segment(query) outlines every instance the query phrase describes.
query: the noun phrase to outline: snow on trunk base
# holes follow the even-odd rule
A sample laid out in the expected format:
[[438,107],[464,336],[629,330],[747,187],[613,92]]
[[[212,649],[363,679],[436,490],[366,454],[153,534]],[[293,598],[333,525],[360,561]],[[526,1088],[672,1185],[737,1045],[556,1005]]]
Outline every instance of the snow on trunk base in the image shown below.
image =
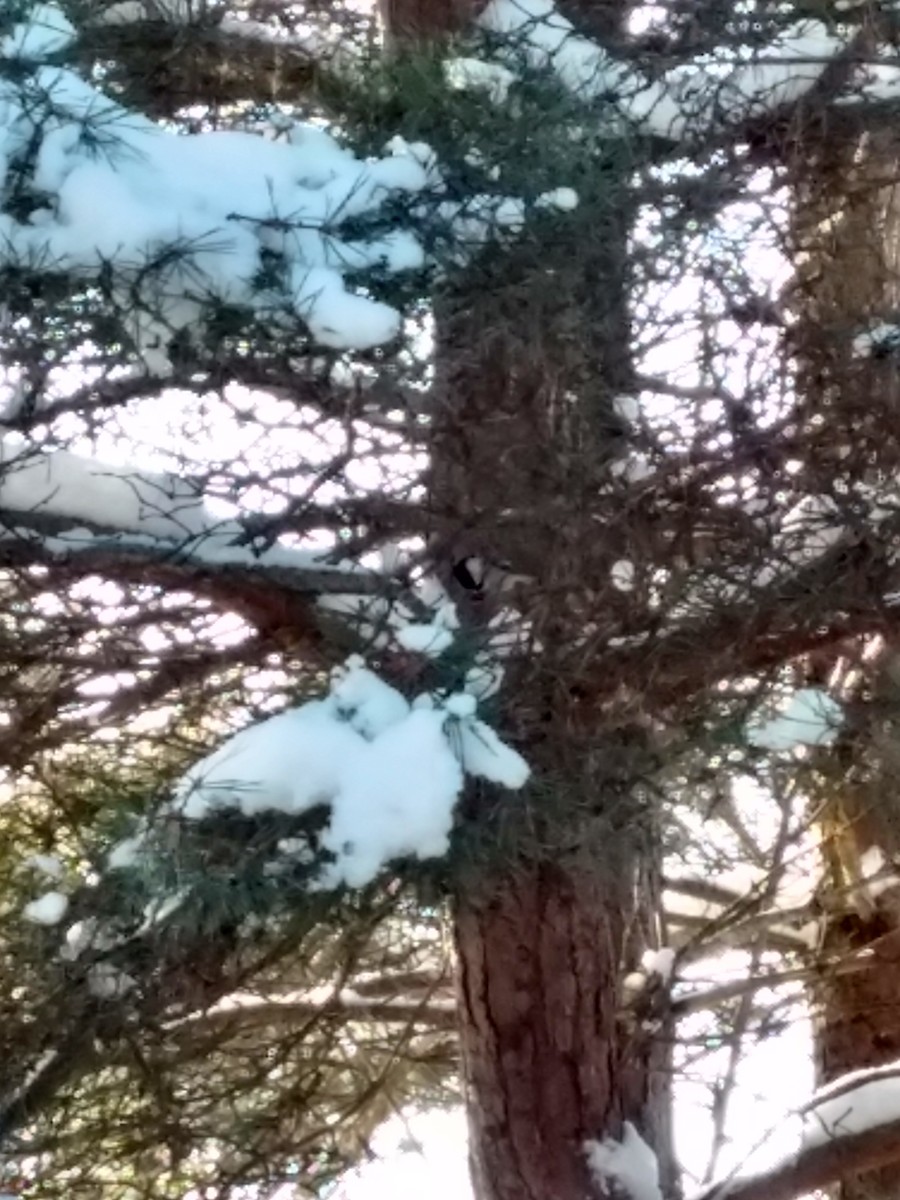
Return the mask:
[[655,1153],[640,1135],[632,1123],[625,1121],[621,1141],[611,1138],[586,1142],[584,1147],[589,1167],[598,1184],[605,1193],[628,1200],[662,1200],[662,1194],[659,1184],[658,1164]]

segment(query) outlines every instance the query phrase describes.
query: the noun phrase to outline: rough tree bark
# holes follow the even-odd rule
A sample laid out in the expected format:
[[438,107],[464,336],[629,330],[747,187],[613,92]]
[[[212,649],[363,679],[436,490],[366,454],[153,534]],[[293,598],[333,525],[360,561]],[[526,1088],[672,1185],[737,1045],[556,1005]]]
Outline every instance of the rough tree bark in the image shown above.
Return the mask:
[[[812,992],[816,1010],[816,1051],[818,1071],[824,1084],[848,1072],[879,1066],[900,1060],[900,887],[893,879],[882,877],[874,886],[859,882],[876,871],[879,860],[889,875],[900,854],[900,804],[898,800],[898,770],[900,763],[895,746],[896,729],[878,730],[875,736],[861,735],[852,740],[842,777],[828,780],[824,812],[829,822],[824,844],[826,875],[821,895],[824,911],[821,951],[832,962],[865,951],[862,969],[853,972],[823,971]],[[835,1193],[843,1200],[887,1200],[896,1196],[900,1187],[900,1162],[894,1161],[865,1173],[845,1175]]]
[[[617,1012],[618,986],[632,920],[643,903],[636,886],[638,851],[620,838],[570,859],[524,858],[491,874],[490,868],[457,897],[456,915],[462,1060],[469,1105],[472,1173],[478,1200],[573,1198],[594,1194],[583,1155],[584,1139],[621,1131],[623,1119],[631,1119],[660,1151],[668,1141],[668,1075],[663,1038],[636,1022],[626,1023]],[[615,874],[611,862],[617,851],[629,857]]]
[[[531,604],[527,582],[516,599],[532,620],[543,651],[523,679],[510,681],[505,719],[527,751],[541,785],[499,811],[490,796],[473,795],[468,814],[480,853],[458,880],[455,906],[462,1058],[469,1105],[473,1175],[479,1200],[578,1200],[592,1193],[583,1153],[584,1139],[620,1133],[623,1119],[631,1120],[669,1163],[665,1040],[619,1015],[617,983],[658,935],[659,867],[651,817],[633,788],[648,753],[644,730],[625,725],[612,731],[581,697],[583,655],[576,652],[592,587],[602,595],[617,551],[583,515],[617,444],[610,404],[625,375],[624,242],[627,230],[623,206],[620,227],[580,256],[563,246],[554,281],[522,251],[504,256],[476,289],[463,289],[439,305],[438,418],[433,447],[432,488],[436,509],[455,511],[464,540],[447,548],[450,559],[471,553],[508,561],[514,575],[533,578],[540,604]],[[490,617],[494,600],[488,593],[469,608],[473,637]],[[603,290],[587,286],[593,278],[607,281]]]

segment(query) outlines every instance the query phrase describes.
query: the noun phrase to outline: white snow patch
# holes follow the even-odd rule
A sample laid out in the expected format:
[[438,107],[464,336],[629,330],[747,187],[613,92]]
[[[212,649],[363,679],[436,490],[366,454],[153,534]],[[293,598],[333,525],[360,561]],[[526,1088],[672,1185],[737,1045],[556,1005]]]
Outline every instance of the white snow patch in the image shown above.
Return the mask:
[[476,654],[472,665],[466,673],[464,690],[479,700],[483,700],[497,693],[502,685],[505,674],[504,660],[527,651],[538,653],[541,645],[533,640],[531,624],[515,608],[503,607],[492,617],[488,625],[486,641]]
[[71,962],[77,960],[84,951],[95,946],[100,947],[107,941],[99,932],[98,921],[94,918],[88,918],[72,924],[66,932],[64,945],[60,951],[60,957]]
[[526,221],[526,204],[521,198],[483,193],[477,193],[462,200],[449,200],[441,202],[436,209],[437,218],[445,223],[451,236],[453,246],[452,253],[455,260],[461,263],[467,262],[473,253],[492,239],[503,237],[507,232],[514,234],[520,233]]
[[646,987],[648,980],[647,975],[642,971],[634,971],[626,974],[623,979],[622,984],[624,996],[626,1003],[634,1000]]
[[398,134],[389,139],[384,148],[385,153],[395,157],[408,158],[418,165],[425,174],[425,178],[429,187],[435,190],[440,190],[445,186],[444,181],[440,168],[437,153],[429,143],[418,141],[411,142]]
[[420,653],[430,657],[437,657],[453,645],[453,634],[436,622],[427,624],[410,624],[401,628],[396,635],[397,642],[405,649],[411,652]]
[[870,329],[855,336],[852,343],[852,349],[855,355],[861,357],[900,350],[900,326],[890,323],[882,322],[877,324]]
[[551,0],[491,0],[479,16],[477,23],[487,32],[499,35],[525,58],[530,66],[540,69],[552,69],[566,88],[588,99],[598,97],[611,90],[621,79],[625,71],[598,45],[576,33],[572,24],[558,12]]
[[148,472],[131,466],[117,466],[62,450],[47,452],[35,450],[19,435],[8,434],[0,438],[0,507],[25,513],[42,512],[89,521],[121,530],[139,530],[149,535],[173,538],[199,534],[215,523],[196,491],[189,483],[172,474]]
[[119,998],[126,994],[137,986],[134,978],[112,964],[107,962],[98,962],[90,966],[87,975],[87,985],[89,993],[97,998],[112,999]]
[[[775,550],[794,563],[810,561],[820,557],[840,541],[846,532],[844,519],[835,501],[830,496],[810,494],[801,498],[786,514],[774,543]],[[764,583],[769,581],[766,575],[757,582]]]
[[331,696],[336,703],[338,717],[348,721],[353,728],[367,740],[371,740],[409,715],[410,708],[409,703],[401,694],[364,666],[362,658],[354,655],[332,673]]
[[510,87],[517,81],[517,76],[507,68],[499,64],[465,57],[447,59],[444,64],[444,74],[449,87],[458,91],[483,91],[493,103],[499,104],[506,100]]
[[190,895],[189,889],[181,889],[168,895],[155,898],[148,902],[143,911],[141,925],[135,933],[135,937],[141,936],[166,920],[181,908]]
[[663,947],[655,950],[648,949],[642,954],[641,963],[643,971],[649,976],[656,975],[665,982],[670,982],[674,968],[676,956],[676,950],[670,947]]
[[448,698],[443,705],[444,709],[452,716],[462,719],[474,717],[477,709],[477,702],[474,696],[464,693],[456,693]]
[[769,112],[800,97],[814,85],[829,62],[844,46],[844,40],[832,33],[825,23],[815,20],[800,20],[777,34],[767,46],[762,46],[752,62],[735,62],[713,56],[679,66],[652,83],[613,57],[600,45],[579,34],[550,0],[490,0],[477,21],[482,29],[503,39],[514,62],[516,54],[534,68],[551,70],[567,90],[588,101],[605,100],[625,120],[654,135],[677,140],[736,122],[755,112]]
[[456,734],[459,740],[459,753],[463,766],[468,773],[502,785],[513,790],[523,787],[530,775],[530,769],[522,756],[516,751],[504,744],[492,728],[479,720],[460,720]]
[[449,599],[437,580],[422,582],[419,589],[423,596],[430,592],[434,615],[432,621],[423,623],[412,621],[403,624],[405,614],[402,607],[395,612],[395,619],[399,627],[395,635],[398,645],[411,652],[420,653],[430,657],[438,657],[453,645],[454,633],[459,627],[459,620],[455,605]]
[[653,474],[653,466],[648,456],[643,451],[635,451],[611,463],[609,468],[610,474],[628,484],[638,484]]
[[465,770],[514,789],[523,786],[529,770],[521,755],[504,744],[490,727],[475,718],[473,696],[452,697],[440,708],[427,698],[414,706],[354,657],[333,675],[331,693],[324,699],[311,701],[241,731],[188,771],[176,790],[172,808],[186,819],[200,819],[223,807],[236,807],[247,814],[273,809],[297,815],[321,803],[330,806],[330,818],[321,843],[336,857],[321,876],[321,886],[361,886],[371,881],[386,862],[405,854],[429,859],[445,854]]
[[641,407],[638,397],[632,394],[619,394],[613,398],[613,410],[620,418],[630,423],[636,422],[639,418],[641,414]]
[[873,898],[877,898],[880,894],[897,886],[900,882],[896,868],[892,867],[886,860],[880,849],[876,846],[870,846],[860,857],[860,868],[862,881],[866,894]]
[[30,922],[46,926],[53,926],[59,923],[64,917],[69,905],[69,899],[63,894],[56,891],[51,891],[26,904],[23,910],[23,917]]
[[[349,592],[322,596],[318,601],[320,607],[353,620],[360,635],[379,648],[393,644],[413,653],[420,653],[436,658],[451,646],[454,633],[460,626],[455,606],[438,580],[430,575],[415,581],[413,589],[415,601],[431,611],[431,621],[421,621],[405,603],[390,603],[381,597],[364,596]],[[381,565],[386,576],[396,573],[396,566],[385,563]]]
[[672,976],[677,952],[668,946],[656,950],[648,949],[642,954],[640,968],[625,975],[622,981],[623,1000],[627,1004],[633,1002],[654,978],[661,980],[663,984],[668,984]]
[[[317,126],[294,125],[282,141],[243,131],[212,131],[180,136],[117,104],[69,69],[37,64],[27,82],[27,109],[16,99],[5,114],[9,145],[38,136],[32,186],[47,196],[45,208],[25,222],[4,217],[0,260],[9,263],[37,258],[60,272],[87,275],[112,268],[112,287],[128,314],[128,331],[149,370],[160,375],[172,373],[167,351],[174,334],[201,326],[210,302],[222,302],[279,321],[301,318],[319,343],[334,347],[364,349],[394,338],[402,318],[395,308],[346,287],[344,275],[376,266],[395,272],[422,265],[425,253],[410,231],[400,230],[369,240],[341,238],[343,223],[376,212],[395,194],[419,192],[429,185],[429,171],[409,153],[361,160]],[[265,252],[273,269],[272,289],[263,292],[256,286]],[[103,128],[103,154],[84,133],[86,124]],[[49,36],[66,36],[58,25],[28,25],[41,31],[43,51]]]
[[158,17],[175,24],[188,24],[204,11],[206,0],[153,0],[152,9],[146,0],[121,0],[93,18],[100,24],[128,24]]
[[775,107],[798,98],[811,88],[821,75],[829,61],[844,48],[844,40],[834,35],[826,24],[817,20],[801,20],[779,32],[767,46],[762,48],[753,63],[736,68],[727,81],[726,93],[736,115],[754,111],[772,111]]
[[63,51],[76,40],[77,33],[73,25],[56,4],[35,4],[25,21],[15,25],[11,33],[0,39],[0,58],[18,58],[31,61],[40,61],[46,57]]
[[326,701],[312,701],[298,708],[290,709],[236,734],[186,773],[175,793],[175,807],[186,819],[202,819],[222,807],[238,807],[246,816],[272,809],[287,812],[302,812],[332,798],[339,790],[341,766],[356,758],[365,739],[346,722],[336,719],[334,706]]
[[632,1123],[625,1121],[623,1125],[621,1142],[611,1138],[586,1142],[584,1147],[590,1169],[599,1185],[606,1190],[612,1185],[613,1193],[631,1200],[662,1200],[657,1159],[652,1149],[642,1138]]
[[322,844],[336,855],[336,862],[325,871],[323,882],[327,887],[345,883],[354,888],[370,882],[387,861],[408,853],[422,859],[441,857],[448,848],[453,812],[463,784],[462,768],[451,751],[444,733],[444,713],[419,709],[411,712],[402,723],[391,727],[359,753],[355,761],[343,767],[339,793],[334,798],[330,824]]
[[278,840],[277,849],[279,853],[299,863],[311,863],[315,857],[308,841],[302,838],[286,838]]
[[146,839],[140,835],[134,835],[119,842],[112,848],[107,857],[107,867],[112,870],[127,869],[137,864],[146,850]]
[[836,97],[836,103],[845,105],[863,102],[876,103],[895,100],[900,92],[900,68],[893,62],[875,61],[860,63],[847,85],[846,95]]
[[481,661],[477,661],[466,673],[464,683],[465,691],[479,700],[485,700],[496,694],[501,688],[506,669],[499,662],[492,662],[486,658]]
[[564,211],[571,211],[578,207],[579,201],[578,193],[573,188],[567,187],[558,187],[540,194],[535,201],[535,206],[539,208],[549,208]]

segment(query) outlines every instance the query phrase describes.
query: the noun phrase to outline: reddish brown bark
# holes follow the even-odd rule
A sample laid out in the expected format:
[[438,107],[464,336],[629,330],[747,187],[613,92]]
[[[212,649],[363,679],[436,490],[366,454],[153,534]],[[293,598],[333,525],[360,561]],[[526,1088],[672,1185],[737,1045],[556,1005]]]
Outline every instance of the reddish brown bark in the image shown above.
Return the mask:
[[[828,978],[817,989],[820,1004],[817,1049],[821,1080],[826,1083],[847,1072],[878,1066],[900,1059],[900,929],[895,912],[878,914],[866,920],[852,914],[831,921],[826,933],[824,947],[826,952],[839,955],[851,949],[869,948],[873,955],[868,969]],[[862,1173],[846,1173],[838,1189],[841,1200],[895,1200],[900,1184],[900,1153],[885,1165]]]
[[617,1013],[618,989],[632,903],[624,871],[613,876],[607,863],[523,863],[492,881],[489,876],[458,897],[456,926],[463,1067],[468,1094],[473,1178],[479,1200],[581,1200],[597,1191],[587,1172],[584,1140],[620,1133],[623,1120],[631,1120],[656,1146],[667,1141],[668,1089],[664,1042],[659,1032]]
[[[514,598],[541,642],[541,651],[510,684],[502,721],[535,767],[535,789],[506,805],[496,797],[475,795],[464,817],[479,861],[456,881],[456,915],[463,1075],[468,1097],[472,1165],[478,1200],[581,1200],[599,1193],[586,1174],[584,1139],[619,1135],[623,1119],[632,1120],[667,1162],[665,1039],[618,1016],[618,982],[654,936],[656,848],[634,784],[647,767],[645,733],[639,721],[614,713],[615,736],[578,688],[585,653],[575,653],[596,588],[603,595],[616,546],[591,516],[600,475],[616,451],[610,404],[627,371],[627,332],[621,272],[628,208],[589,254],[562,251],[551,288],[545,262],[534,262],[526,246],[479,264],[479,289],[446,292],[438,311],[439,346],[431,482],[436,509],[458,514],[459,539],[450,544],[438,534],[433,547],[439,569],[470,553],[507,561],[514,574],[533,577]],[[469,608],[468,623],[475,644],[493,607],[488,594],[480,610]],[[587,286],[596,277],[606,280],[603,290]]]
[[485,6],[486,0],[377,0],[379,16],[387,36],[392,40],[406,44],[422,39],[433,39],[460,32],[470,24],[474,16]]
[[[824,974],[814,992],[817,1003],[817,1056],[820,1079],[827,1083],[846,1073],[900,1060],[900,889],[888,878],[880,878],[873,887],[863,881],[877,872],[879,855],[886,868],[900,853],[900,804],[898,800],[898,757],[893,732],[886,723],[881,729],[860,731],[849,743],[842,777],[827,784],[823,847],[828,871],[822,898],[828,910],[824,921],[823,950],[828,959],[837,960],[867,951],[862,970]],[[840,1200],[894,1200],[900,1187],[900,1148],[895,1158],[862,1173],[848,1171],[842,1176],[839,1190]],[[887,672],[879,671],[882,683]]]

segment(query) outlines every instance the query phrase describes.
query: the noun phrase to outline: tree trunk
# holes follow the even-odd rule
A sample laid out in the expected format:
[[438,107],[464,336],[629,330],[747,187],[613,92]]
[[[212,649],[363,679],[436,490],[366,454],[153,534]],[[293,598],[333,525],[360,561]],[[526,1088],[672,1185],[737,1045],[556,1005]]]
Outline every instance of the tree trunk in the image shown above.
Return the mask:
[[[647,729],[639,720],[585,710],[583,674],[593,668],[582,644],[586,624],[607,614],[611,564],[624,554],[622,524],[597,513],[598,497],[609,494],[610,464],[622,451],[628,432],[616,412],[615,397],[631,390],[628,245],[635,210],[629,149],[621,142],[592,173],[579,172],[579,217],[559,221],[541,251],[528,239],[491,247],[449,278],[437,299],[429,509],[442,517],[432,547],[436,568],[452,590],[454,565],[472,556],[504,564],[521,583],[516,594],[455,594],[473,648],[490,639],[490,618],[511,603],[541,649],[508,677],[500,722],[534,767],[534,782],[522,797],[474,789],[463,814],[462,848],[453,884],[462,1070],[469,1117],[472,1172],[478,1200],[585,1200],[601,1189],[588,1175],[584,1141],[618,1136],[630,1120],[657,1152],[665,1184],[674,1182],[669,1137],[669,1079],[664,989],[649,989],[641,1012],[621,1012],[620,980],[638,965],[644,948],[659,945],[659,845],[652,809],[636,783],[648,771]],[[435,9],[416,0],[390,0],[390,32],[417,39],[446,32],[449,10],[473,12],[469,3]],[[621,19],[623,4],[575,4],[565,12],[584,30],[610,32]]]
[[669,1140],[667,1048],[657,1023],[620,1015],[622,966],[637,898],[624,870],[614,870],[610,845],[594,862],[521,862],[494,876],[489,872],[457,897],[456,918],[462,1053],[470,1123],[472,1175],[478,1200],[581,1200],[598,1192],[588,1176],[584,1141],[621,1134],[623,1120],[631,1120],[651,1144],[664,1148]]
[[[668,1128],[668,1045],[664,1010],[621,1014],[620,980],[638,965],[644,948],[659,945],[659,842],[652,805],[637,784],[653,770],[652,734],[623,701],[623,711],[594,712],[582,687],[596,668],[584,646],[585,626],[600,617],[623,530],[595,518],[603,478],[622,441],[611,401],[628,379],[625,250],[630,210],[625,199],[612,217],[607,176],[604,223],[608,236],[578,251],[560,236],[556,254],[535,261],[526,246],[478,262],[473,283],[449,287],[438,308],[436,415],[432,447],[431,504],[459,530],[456,545],[434,544],[438,569],[471,554],[504,561],[521,583],[513,599],[521,624],[541,646],[507,678],[501,722],[535,768],[528,794],[505,798],[481,789],[470,796],[464,812],[463,859],[454,882],[463,1074],[469,1110],[472,1166],[478,1200],[581,1200],[600,1193],[588,1176],[583,1146],[586,1139],[618,1136],[629,1119],[657,1152],[666,1182],[672,1178]],[[457,597],[473,646],[490,637],[490,619],[511,600],[487,590],[476,598]]]
[[[900,856],[900,757],[896,723],[882,719],[851,736],[834,776],[823,781],[822,825],[826,880],[820,896],[824,907],[822,953],[830,961],[841,961],[865,951],[867,955],[854,972],[823,971],[812,993],[816,1016],[816,1056],[820,1079],[825,1084],[844,1074],[900,1060],[900,886],[890,876]],[[843,1178],[836,1193],[842,1200],[893,1200],[900,1192],[900,1162]],[[891,681],[893,651],[876,664],[873,704],[888,710],[886,690],[896,690]],[[874,885],[865,881],[875,875]]]
[[[817,1059],[822,1081],[827,1082],[846,1072],[880,1066],[900,1058],[900,913],[896,908],[890,912],[880,912],[867,919],[852,915],[831,919],[825,934],[823,950],[839,956],[851,949],[868,948],[873,956],[866,969],[846,975],[826,975],[818,986],[818,1015]],[[882,1168],[843,1178],[835,1193],[842,1200],[895,1200],[900,1192],[900,1163],[894,1162]]]
[[[797,162],[795,232],[802,259],[793,303],[798,314],[799,393],[809,410],[824,419],[818,488],[813,477],[810,490],[830,490],[834,465],[852,446],[862,485],[896,475],[900,452],[897,439],[878,417],[900,401],[899,360],[890,356],[860,357],[853,349],[854,336],[881,321],[893,322],[900,311],[900,204],[896,184],[900,147],[896,134],[888,128],[858,141],[800,148]],[[836,755],[822,762],[813,798],[827,871],[821,894],[823,909],[822,953],[834,961],[869,950],[869,964],[854,973],[823,972],[812,991],[816,1015],[816,1059],[822,1084],[848,1073],[900,1059],[900,886],[869,888],[861,881],[876,870],[879,854],[886,867],[900,856],[900,757],[895,750],[897,729],[888,721],[897,699],[895,652],[890,648],[866,669],[871,686]],[[900,1194],[900,1163],[844,1178],[834,1192],[842,1200],[892,1200]]]

